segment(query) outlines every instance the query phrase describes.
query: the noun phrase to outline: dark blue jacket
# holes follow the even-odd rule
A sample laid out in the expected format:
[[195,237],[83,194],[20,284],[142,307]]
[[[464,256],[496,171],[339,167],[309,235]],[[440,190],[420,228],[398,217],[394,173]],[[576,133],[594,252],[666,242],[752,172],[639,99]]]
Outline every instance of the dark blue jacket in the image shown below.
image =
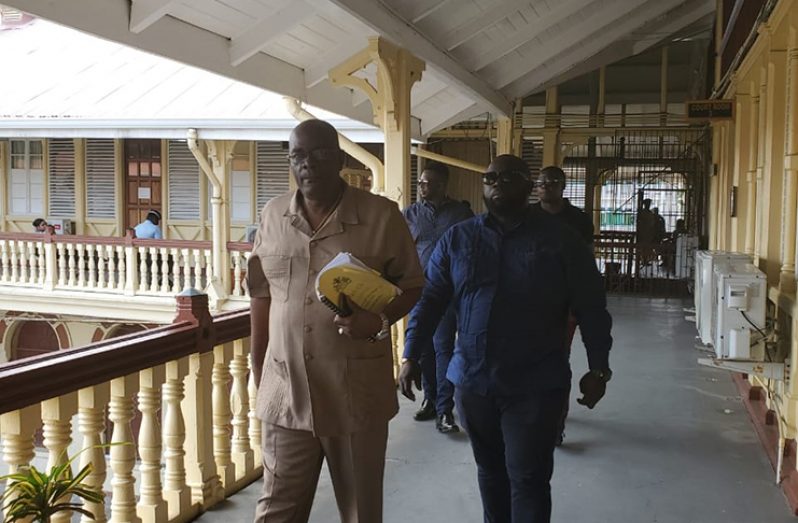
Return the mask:
[[519,226],[505,233],[492,217],[484,214],[455,225],[442,236],[426,268],[426,284],[420,300],[410,315],[406,337],[405,357],[417,359],[449,303],[453,301],[458,318],[458,339],[446,377],[456,385],[480,394],[514,394],[532,390],[566,387],[571,375],[565,347],[567,318],[570,310],[578,320],[591,369],[607,369],[611,343],[611,317],[607,311],[603,283],[589,249],[573,230],[551,217],[530,212]]

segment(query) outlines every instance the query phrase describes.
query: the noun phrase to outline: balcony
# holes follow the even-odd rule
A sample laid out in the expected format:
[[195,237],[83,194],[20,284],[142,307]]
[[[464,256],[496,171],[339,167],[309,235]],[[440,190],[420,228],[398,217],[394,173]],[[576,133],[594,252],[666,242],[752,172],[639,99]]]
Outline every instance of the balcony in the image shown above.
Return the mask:
[[244,281],[251,244],[235,242],[227,243],[225,267],[214,267],[211,241],[159,240],[42,234],[24,234],[0,233],[0,300],[22,310],[38,313],[53,314],[64,313],[117,320],[168,323],[174,315],[174,296],[185,289],[196,288],[209,292],[211,311],[233,310],[248,306],[248,295]]

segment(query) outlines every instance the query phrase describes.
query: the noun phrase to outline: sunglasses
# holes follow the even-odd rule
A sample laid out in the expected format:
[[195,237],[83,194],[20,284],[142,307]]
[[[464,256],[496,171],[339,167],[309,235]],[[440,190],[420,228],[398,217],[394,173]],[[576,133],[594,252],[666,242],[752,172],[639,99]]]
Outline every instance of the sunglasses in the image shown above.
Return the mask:
[[535,187],[555,187],[561,185],[561,181],[557,180],[539,180],[541,181],[536,181],[534,184]]
[[518,170],[509,170],[511,171],[487,172],[482,175],[482,180],[484,185],[494,185],[498,183],[507,184],[518,182],[520,180],[528,180],[529,176],[526,172]]

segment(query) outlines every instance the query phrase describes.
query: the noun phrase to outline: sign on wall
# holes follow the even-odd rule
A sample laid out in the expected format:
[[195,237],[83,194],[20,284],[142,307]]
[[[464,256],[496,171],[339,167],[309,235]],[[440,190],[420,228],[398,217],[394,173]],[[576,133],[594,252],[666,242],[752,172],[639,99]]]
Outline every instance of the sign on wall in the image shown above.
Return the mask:
[[707,120],[729,120],[733,119],[734,113],[734,100],[695,100],[686,102],[686,111],[687,119],[692,121]]

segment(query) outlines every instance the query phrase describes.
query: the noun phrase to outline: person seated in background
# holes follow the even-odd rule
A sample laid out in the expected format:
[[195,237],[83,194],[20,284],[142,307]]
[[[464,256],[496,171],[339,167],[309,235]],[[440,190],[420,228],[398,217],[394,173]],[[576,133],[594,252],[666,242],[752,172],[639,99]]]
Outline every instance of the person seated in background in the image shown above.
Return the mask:
[[152,209],[148,213],[146,219],[134,227],[135,237],[139,239],[162,239],[162,233],[159,225],[161,218],[161,214],[158,210]]
[[41,218],[36,218],[32,223],[36,233],[43,233],[47,231],[48,225],[47,221],[45,219]]

